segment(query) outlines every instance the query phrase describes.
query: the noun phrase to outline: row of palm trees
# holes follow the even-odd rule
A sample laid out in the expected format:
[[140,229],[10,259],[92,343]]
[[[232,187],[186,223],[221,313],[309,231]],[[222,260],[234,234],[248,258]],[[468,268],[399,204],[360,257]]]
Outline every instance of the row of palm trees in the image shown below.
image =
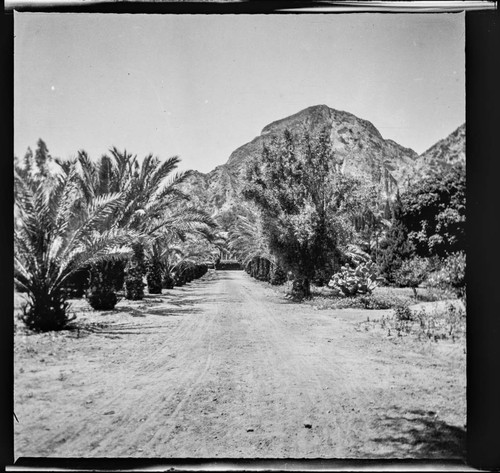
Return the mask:
[[275,256],[270,252],[268,244],[263,232],[262,223],[256,211],[249,206],[246,209],[246,214],[238,215],[231,228],[228,237],[228,246],[231,251],[242,264],[246,272],[252,277],[259,280],[268,282],[274,285],[281,285],[286,282],[287,276],[285,272],[280,266]]
[[162,286],[169,287],[170,281],[179,284],[188,279],[181,275],[203,273],[203,267],[197,267],[201,261],[206,260],[214,249],[210,243],[216,236],[216,224],[206,212],[191,205],[189,196],[181,189],[191,172],[175,172],[180,161],[176,156],[163,161],[151,154],[141,160],[127,152],[112,148],[109,153],[94,161],[83,150],[73,159],[65,161],[50,156],[44,143],[40,140],[36,155],[28,151],[23,161],[16,159],[14,168],[15,218],[14,238],[15,252],[14,276],[16,287],[27,294],[28,302],[24,309],[23,319],[29,327],[38,330],[62,329],[70,321],[67,312],[68,287],[77,274],[88,274],[88,300],[94,308],[101,310],[113,308],[117,301],[116,293],[124,283],[127,298],[136,300],[144,297],[145,276],[151,293],[161,292]]

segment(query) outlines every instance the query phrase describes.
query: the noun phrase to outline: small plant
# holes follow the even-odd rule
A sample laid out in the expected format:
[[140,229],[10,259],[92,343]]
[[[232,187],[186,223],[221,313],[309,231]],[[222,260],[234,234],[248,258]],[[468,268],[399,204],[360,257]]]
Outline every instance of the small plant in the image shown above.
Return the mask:
[[359,264],[356,268],[351,268],[346,265],[342,267],[341,271],[333,276],[328,285],[330,287],[346,296],[351,297],[360,294],[371,294],[374,289],[382,282],[382,278],[378,277],[376,265],[372,261]]
[[414,320],[414,316],[408,304],[406,303],[402,303],[394,309],[394,313],[395,315],[396,321],[412,321]]
[[462,309],[457,307],[452,304],[447,304],[447,308],[445,317],[445,321],[447,328],[447,336],[452,339],[454,343],[458,335],[458,332],[465,321],[465,311]]
[[390,309],[398,306],[402,304],[402,299],[398,297],[389,295],[374,294],[361,295],[357,297],[360,303],[362,308],[374,310]]

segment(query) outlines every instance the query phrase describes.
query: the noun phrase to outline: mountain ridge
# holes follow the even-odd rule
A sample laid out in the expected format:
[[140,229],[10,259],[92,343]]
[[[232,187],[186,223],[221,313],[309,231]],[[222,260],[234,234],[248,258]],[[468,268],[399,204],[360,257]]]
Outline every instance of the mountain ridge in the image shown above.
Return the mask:
[[323,104],[308,107],[289,116],[274,121],[263,127],[260,135],[237,148],[231,153],[227,161],[205,174],[197,171],[191,181],[191,186],[195,193],[199,202],[207,205],[215,213],[226,210],[241,200],[239,195],[244,181],[244,175],[247,163],[261,155],[262,148],[286,129],[297,135],[306,129],[313,134],[326,126],[330,131],[332,146],[341,173],[359,178],[372,183],[379,187],[381,197],[392,201],[399,192],[403,191],[414,182],[437,170],[444,169],[461,161],[465,162],[465,124],[461,125],[448,136],[440,140],[420,155],[410,148],[405,147],[391,139],[384,139],[378,129],[370,122],[347,112],[334,109]]

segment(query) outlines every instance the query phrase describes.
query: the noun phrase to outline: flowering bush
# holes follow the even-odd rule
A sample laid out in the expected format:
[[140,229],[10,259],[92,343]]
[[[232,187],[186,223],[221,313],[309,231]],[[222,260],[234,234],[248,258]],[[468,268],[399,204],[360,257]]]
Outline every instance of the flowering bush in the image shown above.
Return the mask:
[[345,296],[354,296],[357,294],[369,294],[374,290],[383,279],[378,276],[378,270],[376,266],[373,262],[369,261],[370,262],[361,263],[354,269],[347,266],[343,266],[340,272],[334,275],[330,281],[328,286],[340,292]]

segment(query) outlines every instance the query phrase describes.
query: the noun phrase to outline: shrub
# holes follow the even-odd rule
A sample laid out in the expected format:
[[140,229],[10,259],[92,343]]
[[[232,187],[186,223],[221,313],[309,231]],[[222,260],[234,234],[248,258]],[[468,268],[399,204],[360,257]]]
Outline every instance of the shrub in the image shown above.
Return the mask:
[[395,296],[375,294],[359,294],[353,297],[335,297],[333,300],[332,307],[337,309],[350,308],[356,308],[374,310],[392,309],[393,308],[398,307],[405,301],[400,298]]
[[328,285],[335,290],[339,291],[345,296],[354,296],[357,294],[367,294],[372,292],[383,279],[377,276],[377,269],[374,263],[372,261],[360,264],[355,268],[350,268],[347,266],[343,266],[341,271],[333,276]]
[[413,291],[415,300],[417,297],[417,287],[424,282],[429,272],[430,266],[428,260],[424,258],[416,257],[409,260],[405,260],[395,274],[395,280],[397,284],[403,287],[411,287]]
[[406,302],[404,302],[395,307],[394,312],[395,317],[397,321],[412,321],[414,320],[414,316],[409,306]]
[[101,290],[90,291],[87,295],[87,299],[89,303],[94,310],[112,310],[118,302],[117,296],[113,289],[107,290],[103,289]]
[[280,266],[274,265],[271,271],[269,283],[273,285],[282,285],[286,282],[287,276],[283,269]]
[[449,256],[443,260],[441,268],[430,277],[430,282],[434,285],[442,289],[450,292],[459,298],[465,299],[466,293],[465,271],[466,267],[466,257],[464,252],[458,252]]
[[357,296],[363,308],[368,309],[376,310],[389,309],[400,306],[403,302],[402,299],[394,296],[387,295],[371,294]]

